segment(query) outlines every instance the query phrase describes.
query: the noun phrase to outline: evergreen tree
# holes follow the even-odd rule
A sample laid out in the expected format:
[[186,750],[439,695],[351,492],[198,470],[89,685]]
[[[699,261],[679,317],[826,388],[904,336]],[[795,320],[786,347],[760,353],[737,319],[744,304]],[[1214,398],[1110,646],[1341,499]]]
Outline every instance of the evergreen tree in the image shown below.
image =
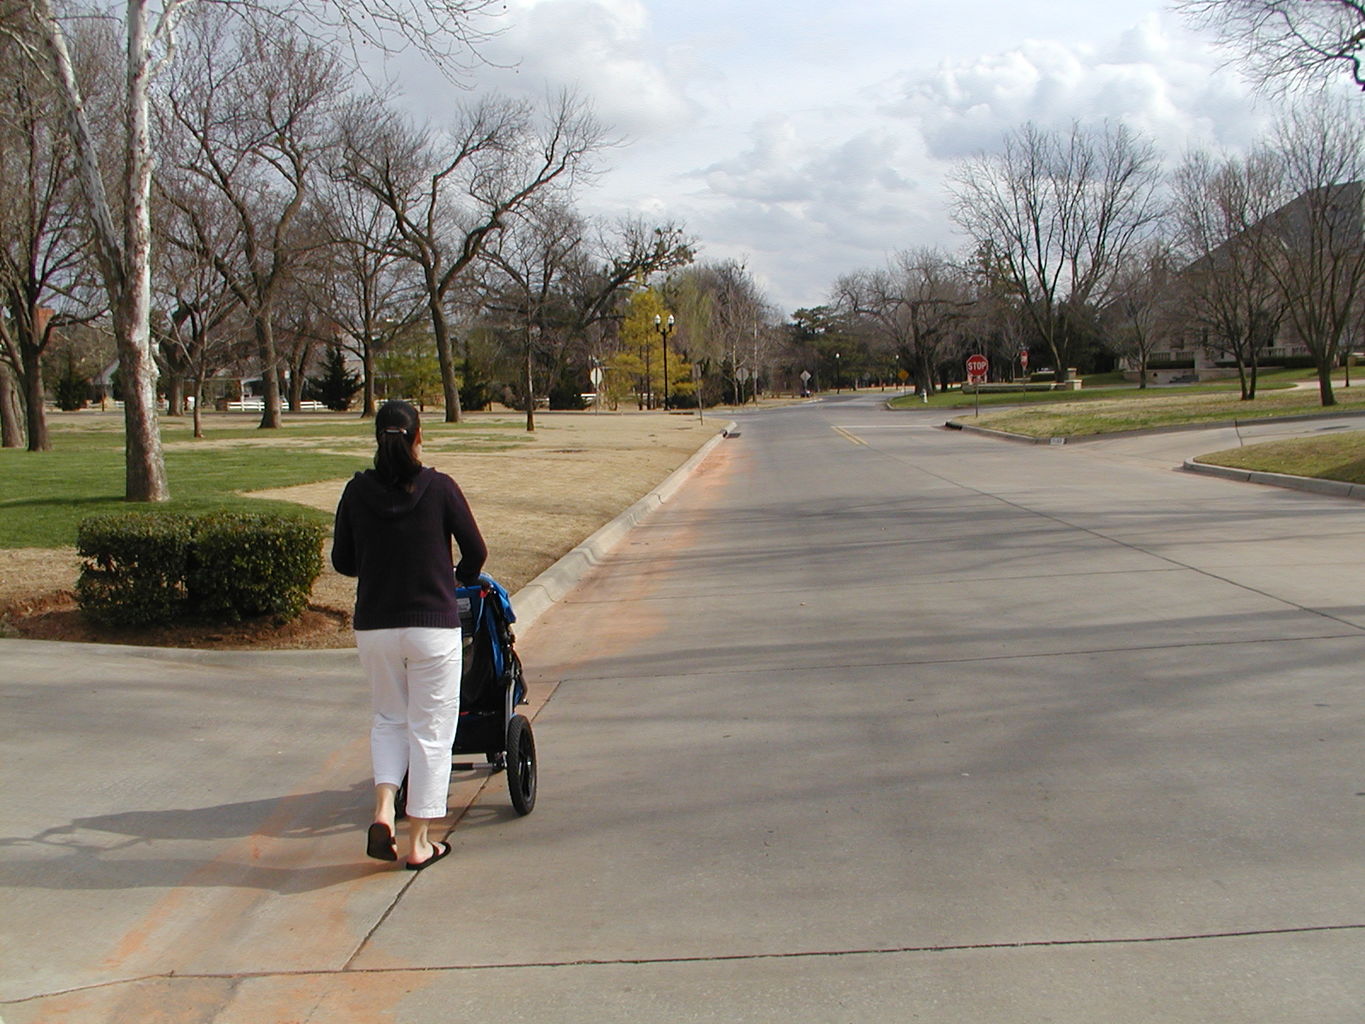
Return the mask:
[[320,376],[307,378],[304,392],[305,398],[322,402],[327,408],[336,411],[346,411],[350,406],[353,397],[361,386],[360,374],[347,369],[344,355],[339,345],[329,345],[326,351]]

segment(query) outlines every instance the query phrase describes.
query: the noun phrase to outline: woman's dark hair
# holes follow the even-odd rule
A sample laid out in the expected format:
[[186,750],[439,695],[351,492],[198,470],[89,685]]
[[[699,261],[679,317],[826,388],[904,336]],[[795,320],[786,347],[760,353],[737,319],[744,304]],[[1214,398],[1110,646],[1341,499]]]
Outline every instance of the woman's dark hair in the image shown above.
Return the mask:
[[387,485],[406,488],[422,467],[412,450],[420,427],[419,412],[409,403],[401,401],[389,401],[380,407],[375,418],[377,448],[374,462],[376,473]]

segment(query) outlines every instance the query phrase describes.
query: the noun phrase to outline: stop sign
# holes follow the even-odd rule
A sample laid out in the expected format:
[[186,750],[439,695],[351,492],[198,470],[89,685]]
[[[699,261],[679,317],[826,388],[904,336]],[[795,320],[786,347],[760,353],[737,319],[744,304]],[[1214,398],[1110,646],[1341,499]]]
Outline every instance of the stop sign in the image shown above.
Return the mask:
[[968,357],[966,364],[969,381],[973,383],[984,381],[987,374],[989,365],[986,356],[979,354],[975,354]]

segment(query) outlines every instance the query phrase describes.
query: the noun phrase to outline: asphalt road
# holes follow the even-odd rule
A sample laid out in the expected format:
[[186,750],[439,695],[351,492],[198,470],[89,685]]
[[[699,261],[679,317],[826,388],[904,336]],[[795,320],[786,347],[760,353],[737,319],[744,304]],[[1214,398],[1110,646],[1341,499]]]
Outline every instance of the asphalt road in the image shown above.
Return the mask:
[[1274,1022],[1356,1024],[1365,1016],[1365,709],[1359,679],[1365,652],[1365,603],[1357,570],[1365,526],[1360,503],[1174,472],[1180,457],[1227,446],[1215,436],[1033,447],[941,430],[942,413],[886,413],[873,394],[743,417],[690,482],[519,640],[536,694],[542,789],[534,815],[516,818],[501,787],[484,791],[454,829],[451,860],[416,876],[362,862],[366,780],[361,683],[349,656],[152,656],[113,649],[55,660],[37,645],[1,643],[4,837],[0,838],[0,1015],[7,1021],[416,1021],[470,1019],[555,1022]]

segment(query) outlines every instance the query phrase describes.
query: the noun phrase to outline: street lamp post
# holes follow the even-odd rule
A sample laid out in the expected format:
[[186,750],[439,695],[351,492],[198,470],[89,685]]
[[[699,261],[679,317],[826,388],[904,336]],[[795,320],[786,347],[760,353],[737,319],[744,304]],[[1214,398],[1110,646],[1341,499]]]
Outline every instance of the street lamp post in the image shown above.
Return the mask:
[[661,334],[663,354],[663,407],[666,413],[669,407],[668,351],[667,346],[668,337],[675,325],[675,317],[670,313],[666,320],[660,315],[655,315],[654,322],[656,329]]
[[839,352],[835,352],[836,370],[835,376],[836,382],[836,394],[841,393],[841,381],[840,362],[841,356]]
[[642,354],[644,358],[645,372],[643,386],[640,392],[638,403],[641,409],[652,409],[652,380],[651,349],[649,345],[642,345]]

